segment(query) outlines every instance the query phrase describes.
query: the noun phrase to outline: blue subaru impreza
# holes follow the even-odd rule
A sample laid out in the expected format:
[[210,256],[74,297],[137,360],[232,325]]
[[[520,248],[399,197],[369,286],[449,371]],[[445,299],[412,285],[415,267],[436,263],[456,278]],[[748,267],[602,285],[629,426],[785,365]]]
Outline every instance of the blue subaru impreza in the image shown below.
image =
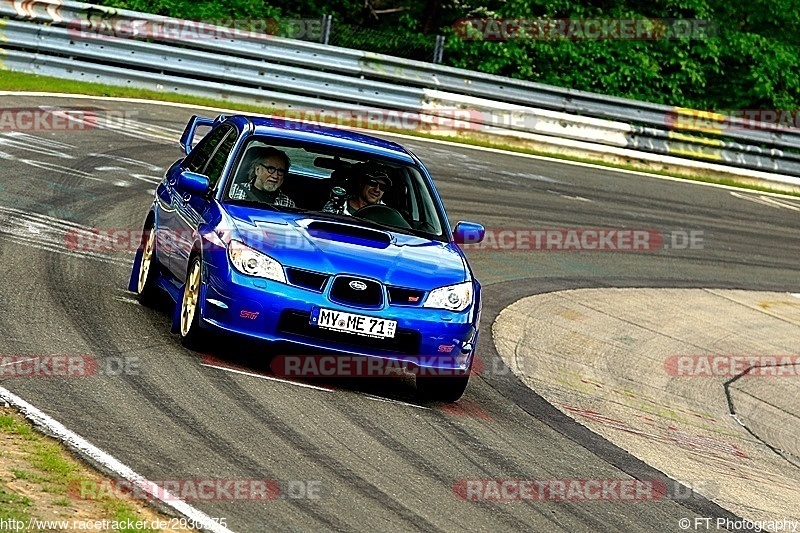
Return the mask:
[[[275,355],[285,349],[313,356],[355,357],[395,364],[415,374],[418,394],[428,400],[455,401],[465,392],[475,354],[481,309],[480,288],[458,243],[479,243],[485,232],[480,224],[461,222],[451,229],[431,177],[417,157],[398,144],[354,132],[287,120],[236,115],[212,119],[192,116],[180,141],[186,157],[171,165],[146,216],[142,240],[133,265],[130,287],[145,305],[151,305],[164,290],[176,304],[172,328],[186,346],[197,348],[202,337],[219,332],[265,341]],[[194,140],[198,127],[211,129],[197,144]]]

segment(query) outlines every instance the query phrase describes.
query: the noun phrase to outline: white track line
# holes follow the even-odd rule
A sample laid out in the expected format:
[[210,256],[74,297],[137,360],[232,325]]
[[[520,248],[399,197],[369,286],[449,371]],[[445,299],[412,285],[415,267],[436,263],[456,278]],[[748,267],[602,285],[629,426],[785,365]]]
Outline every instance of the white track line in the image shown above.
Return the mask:
[[[203,367],[213,368],[247,376],[294,385],[296,386],[329,392],[336,392],[336,389],[321,387],[275,377],[258,374],[222,366],[206,363],[200,363]],[[431,410],[431,408],[389,398],[385,398],[365,393],[357,392],[358,395],[370,400],[378,401],[411,407],[423,410]]]
[[386,398],[366,393],[358,393],[358,395],[366,398],[371,400],[401,405],[416,408],[418,409],[431,411],[431,408],[403,401],[390,398]]
[[57,421],[3,387],[0,387],[0,399],[16,408],[29,420],[34,424],[63,443],[67,447],[90,461],[101,465],[107,471],[120,478],[125,480],[154,499],[159,501],[162,505],[172,509],[178,514],[197,523],[206,524],[203,530],[215,533],[233,533],[231,530],[214,522],[212,518],[166,491],[160,488],[109,454],[95,446]]
[[797,211],[800,211],[800,207],[791,204],[786,202],[782,202],[765,196],[761,193],[755,193],[755,195],[749,195],[736,192],[731,192],[730,194],[735,197],[779,209],[784,208]]
[[207,363],[200,363],[201,366],[222,370],[229,372],[262,379],[284,383],[300,387],[323,391],[326,392],[335,392],[335,389],[311,385],[294,381],[279,378],[231,368]]

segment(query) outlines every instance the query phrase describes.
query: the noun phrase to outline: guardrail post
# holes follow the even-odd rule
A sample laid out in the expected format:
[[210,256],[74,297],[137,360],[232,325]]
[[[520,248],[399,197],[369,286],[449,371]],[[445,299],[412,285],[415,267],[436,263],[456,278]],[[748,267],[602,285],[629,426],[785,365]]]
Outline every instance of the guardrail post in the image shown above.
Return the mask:
[[328,14],[324,14],[322,18],[322,24],[323,30],[320,42],[325,45],[328,45],[330,36],[332,20],[332,15]]
[[443,53],[445,41],[445,36],[441,35],[437,35],[436,38],[433,61],[434,64],[440,64],[443,59]]

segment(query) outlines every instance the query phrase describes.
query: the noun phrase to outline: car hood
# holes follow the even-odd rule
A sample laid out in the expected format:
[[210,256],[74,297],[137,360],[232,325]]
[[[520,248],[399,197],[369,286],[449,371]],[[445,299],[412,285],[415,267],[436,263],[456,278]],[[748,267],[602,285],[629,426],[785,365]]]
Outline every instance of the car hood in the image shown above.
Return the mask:
[[456,245],[448,243],[361,225],[356,222],[338,218],[316,217],[311,213],[266,212],[238,206],[227,206],[233,231],[231,236],[279,261],[284,266],[331,274],[353,274],[375,279],[389,285],[427,290],[461,282],[470,279],[463,255]]

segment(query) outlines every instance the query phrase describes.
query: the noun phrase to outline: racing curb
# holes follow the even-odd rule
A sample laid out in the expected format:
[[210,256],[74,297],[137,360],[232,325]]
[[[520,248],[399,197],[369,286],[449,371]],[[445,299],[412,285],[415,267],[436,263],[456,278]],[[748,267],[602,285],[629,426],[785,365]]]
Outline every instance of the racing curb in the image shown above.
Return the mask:
[[[499,354],[495,344],[493,327],[501,311],[522,299],[532,296],[578,289],[638,288],[644,286],[655,288],[696,288],[693,282],[670,281],[660,280],[645,284],[640,279],[622,277],[610,278],[601,283],[579,278],[560,277],[547,279],[531,290],[531,279],[512,280],[489,284],[483,287],[485,296],[482,319],[482,324],[490,324],[490,334],[479,336],[478,352],[485,361],[496,360],[506,371],[501,373],[483,374],[479,378],[499,394],[548,427],[592,453],[597,457],[636,480],[653,479],[666,483],[677,481],[581,424],[560,411],[537,392],[524,383],[509,367]],[[714,519],[722,518],[735,522],[744,519],[704,496],[676,502],[690,513]],[[714,284],[715,288],[728,289],[738,288],[729,282],[721,281]],[[752,529],[729,528],[716,530],[740,533],[751,533]],[[767,290],[782,290],[767,283],[758,283],[753,286]],[[680,483],[681,489],[688,493],[689,488]],[[681,531],[674,528],[669,531]]]
[[95,446],[34,406],[0,386],[0,405],[12,406],[17,409],[42,432],[58,440],[71,451],[106,475],[123,479],[147,495],[146,501],[160,511],[191,520],[196,524],[206,524],[197,530],[215,533],[234,533],[233,531],[214,522],[209,516],[162,489],[154,490],[157,486],[109,454]]

